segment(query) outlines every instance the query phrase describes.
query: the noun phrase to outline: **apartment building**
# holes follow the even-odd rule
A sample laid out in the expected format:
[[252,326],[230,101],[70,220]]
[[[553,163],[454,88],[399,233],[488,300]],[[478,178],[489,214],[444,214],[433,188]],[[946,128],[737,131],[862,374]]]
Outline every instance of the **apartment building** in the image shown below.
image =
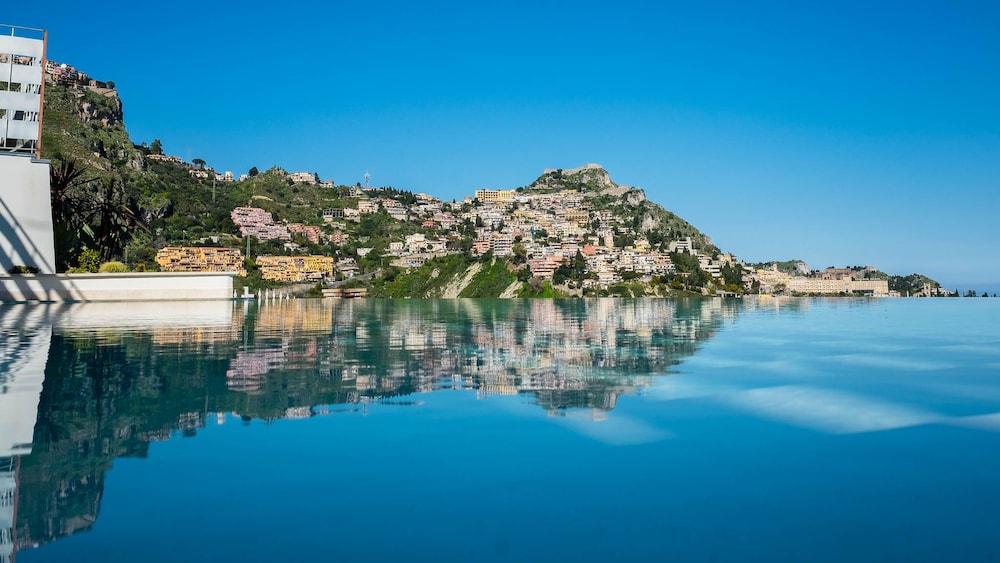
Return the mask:
[[261,208],[249,207],[236,207],[231,213],[231,219],[239,228],[242,236],[253,236],[261,240],[279,240],[288,241],[292,238],[287,226],[275,223],[271,214]]
[[264,255],[257,257],[256,262],[261,271],[262,278],[267,280],[289,282],[318,281],[334,274],[334,261],[332,257],[319,255],[297,256],[280,256]]
[[286,178],[294,183],[299,183],[303,184],[316,185],[317,183],[316,175],[311,172],[294,172],[286,175]]
[[242,276],[247,274],[244,267],[244,257],[240,249],[232,248],[171,246],[160,249],[157,253],[155,259],[161,271],[174,272],[235,272]]
[[292,235],[300,234],[304,236],[311,244],[318,244],[321,242],[322,232],[320,228],[316,226],[306,225],[299,223],[290,223],[287,228]]
[[838,279],[825,279],[817,277],[794,277],[785,285],[789,291],[807,294],[850,294],[876,296],[889,296],[888,280],[856,280],[848,278]]
[[491,241],[492,250],[495,256],[500,257],[510,256],[512,254],[513,244],[513,237],[507,234],[499,233],[501,234],[494,234]]
[[322,212],[323,221],[328,223],[333,221],[336,219],[344,217],[344,209],[334,208],[329,209],[324,209]]
[[685,238],[669,242],[668,248],[670,252],[693,252],[694,248],[692,238],[690,237],[683,237]]
[[548,280],[552,280],[555,272],[562,263],[561,257],[551,256],[546,256],[541,258],[534,258],[528,261],[529,268],[533,276]]
[[506,203],[512,201],[516,194],[516,190],[499,190],[481,189],[475,191],[475,198],[484,203]]
[[373,214],[377,212],[379,207],[377,202],[373,200],[367,199],[363,199],[358,201],[357,210],[360,214]]

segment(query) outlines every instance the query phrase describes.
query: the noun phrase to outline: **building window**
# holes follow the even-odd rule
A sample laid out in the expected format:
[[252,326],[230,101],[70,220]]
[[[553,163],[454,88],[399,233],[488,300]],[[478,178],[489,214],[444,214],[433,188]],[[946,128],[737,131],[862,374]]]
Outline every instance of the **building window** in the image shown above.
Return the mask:
[[14,110],[12,119],[16,121],[37,121],[38,117],[38,112],[27,111],[21,110]]

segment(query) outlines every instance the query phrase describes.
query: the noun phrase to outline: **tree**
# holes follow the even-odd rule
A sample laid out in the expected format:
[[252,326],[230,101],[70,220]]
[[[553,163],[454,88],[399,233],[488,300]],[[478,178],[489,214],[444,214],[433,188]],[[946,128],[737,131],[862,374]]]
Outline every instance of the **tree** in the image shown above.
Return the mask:
[[51,208],[56,249],[56,268],[63,271],[70,266],[73,258],[79,254],[83,239],[93,234],[85,220],[87,198],[86,187],[96,181],[96,177],[85,177],[85,170],[72,160],[62,160],[50,169],[50,186]]
[[259,173],[258,169],[254,166],[249,169],[248,174],[250,177],[254,177],[258,175]]
[[742,265],[736,264],[738,265],[732,266],[728,263],[723,265],[721,272],[722,277],[725,285],[730,286],[730,285],[742,287],[742,278],[743,274]]
[[122,180],[112,179],[103,182],[89,208],[86,215],[87,223],[92,225],[93,233],[92,240],[105,261],[119,255],[131,237],[135,229],[146,229],[145,223],[142,218],[142,209],[134,199],[129,197]]
[[513,245],[512,252],[514,257],[513,262],[516,264],[524,264],[527,260],[527,253],[525,245],[519,241]]
[[200,158],[195,158],[191,161],[195,168],[200,170],[205,168],[206,162],[206,161]]
[[162,142],[158,139],[154,139],[150,147],[150,154],[162,155],[163,153]]
[[586,259],[578,249],[573,259],[572,264],[574,279],[583,280],[586,274]]

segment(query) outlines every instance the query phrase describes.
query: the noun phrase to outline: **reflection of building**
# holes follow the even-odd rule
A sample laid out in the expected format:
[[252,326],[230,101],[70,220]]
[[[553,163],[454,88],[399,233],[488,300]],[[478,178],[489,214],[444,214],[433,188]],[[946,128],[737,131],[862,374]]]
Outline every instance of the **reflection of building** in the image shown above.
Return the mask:
[[14,541],[15,527],[15,516],[17,508],[17,491],[18,461],[12,457],[0,457],[0,563],[11,563],[14,559],[15,545]]
[[20,457],[31,453],[46,364],[48,358],[51,335],[48,306],[40,306],[22,310],[8,308],[0,311],[0,330],[6,337],[0,341],[0,563],[12,562],[17,547],[15,518],[19,504],[18,486]]

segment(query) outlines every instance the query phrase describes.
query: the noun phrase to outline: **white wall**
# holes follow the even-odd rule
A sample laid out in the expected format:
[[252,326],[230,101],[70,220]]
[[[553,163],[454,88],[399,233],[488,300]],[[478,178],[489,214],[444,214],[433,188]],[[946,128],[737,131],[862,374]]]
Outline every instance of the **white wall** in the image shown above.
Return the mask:
[[232,299],[233,295],[233,273],[170,273],[156,272],[153,273],[29,275],[0,276],[0,302],[42,301],[47,302],[103,301],[154,301]]
[[37,267],[42,274],[55,274],[55,265],[53,231],[50,200],[49,165],[47,161],[36,161],[29,157],[0,154],[0,274],[6,274],[11,267],[20,265]]

